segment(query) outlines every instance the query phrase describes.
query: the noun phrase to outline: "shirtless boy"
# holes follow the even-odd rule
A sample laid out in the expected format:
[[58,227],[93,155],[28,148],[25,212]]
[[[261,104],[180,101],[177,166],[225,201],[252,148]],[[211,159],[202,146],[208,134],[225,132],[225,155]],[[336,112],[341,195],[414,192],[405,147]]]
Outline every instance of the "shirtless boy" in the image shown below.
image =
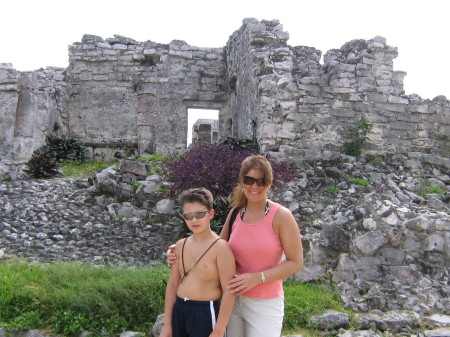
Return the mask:
[[214,233],[210,227],[210,222],[214,215],[212,194],[206,188],[194,188],[185,191],[179,196],[184,219],[188,227],[192,232],[192,236],[178,241],[175,247],[175,253],[178,258],[171,269],[166,291],[165,302],[164,325],[160,337],[224,337],[227,323],[231,313],[234,302],[234,295],[227,289],[228,281],[232,279],[235,272],[235,262],[233,254],[227,242]]

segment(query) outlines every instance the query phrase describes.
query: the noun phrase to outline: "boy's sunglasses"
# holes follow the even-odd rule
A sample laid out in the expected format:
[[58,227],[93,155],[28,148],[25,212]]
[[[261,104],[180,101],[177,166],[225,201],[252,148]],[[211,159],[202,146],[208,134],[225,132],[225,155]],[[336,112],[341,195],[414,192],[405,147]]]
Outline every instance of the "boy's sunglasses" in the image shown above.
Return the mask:
[[201,210],[203,211],[192,212],[194,213],[189,213],[179,214],[186,220],[191,220],[195,217],[196,219],[200,219],[204,217],[205,217],[206,213],[210,212],[208,211],[210,210]]
[[251,186],[252,185],[256,182],[257,185],[260,186],[264,186],[266,185],[266,181],[265,178],[261,178],[257,179],[249,176],[244,176],[243,181],[244,184],[247,185]]

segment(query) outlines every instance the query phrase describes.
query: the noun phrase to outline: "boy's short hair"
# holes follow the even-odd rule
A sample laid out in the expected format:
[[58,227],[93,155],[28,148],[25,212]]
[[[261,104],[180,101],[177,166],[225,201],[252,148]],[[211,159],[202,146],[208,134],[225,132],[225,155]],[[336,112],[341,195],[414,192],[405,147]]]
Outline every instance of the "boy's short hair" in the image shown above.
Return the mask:
[[211,192],[207,189],[202,187],[200,188],[193,188],[183,191],[179,197],[179,201],[181,205],[182,209],[184,205],[186,203],[192,203],[197,202],[205,206],[209,210],[213,209],[213,196]]

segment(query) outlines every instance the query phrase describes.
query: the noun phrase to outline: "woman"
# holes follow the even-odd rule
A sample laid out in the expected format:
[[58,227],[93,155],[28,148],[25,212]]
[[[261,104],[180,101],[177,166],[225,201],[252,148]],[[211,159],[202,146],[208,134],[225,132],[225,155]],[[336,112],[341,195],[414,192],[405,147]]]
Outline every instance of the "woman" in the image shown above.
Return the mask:
[[[227,329],[227,335],[234,337],[279,337],[281,333],[284,311],[284,301],[282,283],[283,279],[299,271],[303,266],[303,252],[299,228],[291,212],[283,206],[268,199],[267,195],[273,180],[273,172],[269,161],[261,155],[253,155],[246,158],[242,163],[237,184],[232,193],[232,206],[240,210],[232,226],[231,235],[229,237],[231,210],[220,234],[223,239],[228,239],[236,261],[236,274],[229,284],[228,290],[237,295]],[[168,261],[175,259],[174,254],[168,254]],[[281,262],[284,251],[285,259]]]

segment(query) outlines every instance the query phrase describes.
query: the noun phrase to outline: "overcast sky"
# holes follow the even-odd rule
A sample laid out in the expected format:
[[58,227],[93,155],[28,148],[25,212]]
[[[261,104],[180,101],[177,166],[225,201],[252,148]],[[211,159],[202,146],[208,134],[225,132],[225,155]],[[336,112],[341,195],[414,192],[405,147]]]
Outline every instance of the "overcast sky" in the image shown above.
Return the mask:
[[223,1],[205,0],[129,0],[125,1],[109,0],[7,0],[0,5],[0,63],[11,63],[18,71],[33,70],[49,66],[68,67],[68,45],[81,40],[83,34],[97,35],[106,39],[116,34],[142,41],[150,40],[159,43],[168,43],[173,39],[183,40],[192,45],[202,47],[221,47],[225,45],[230,35],[241,26],[244,18],[251,17],[268,20],[277,19],[290,34],[289,45],[294,46],[303,45],[317,48],[324,54],[327,50],[340,47],[352,39],[370,39],[377,35],[385,36],[388,45],[398,47],[399,55],[394,61],[394,69],[408,72],[404,82],[406,94],[418,93],[423,99],[443,95],[450,99],[450,68],[449,64],[450,50],[449,34],[450,30],[450,0],[429,0],[425,1],[409,0],[271,0],[227,0]]

